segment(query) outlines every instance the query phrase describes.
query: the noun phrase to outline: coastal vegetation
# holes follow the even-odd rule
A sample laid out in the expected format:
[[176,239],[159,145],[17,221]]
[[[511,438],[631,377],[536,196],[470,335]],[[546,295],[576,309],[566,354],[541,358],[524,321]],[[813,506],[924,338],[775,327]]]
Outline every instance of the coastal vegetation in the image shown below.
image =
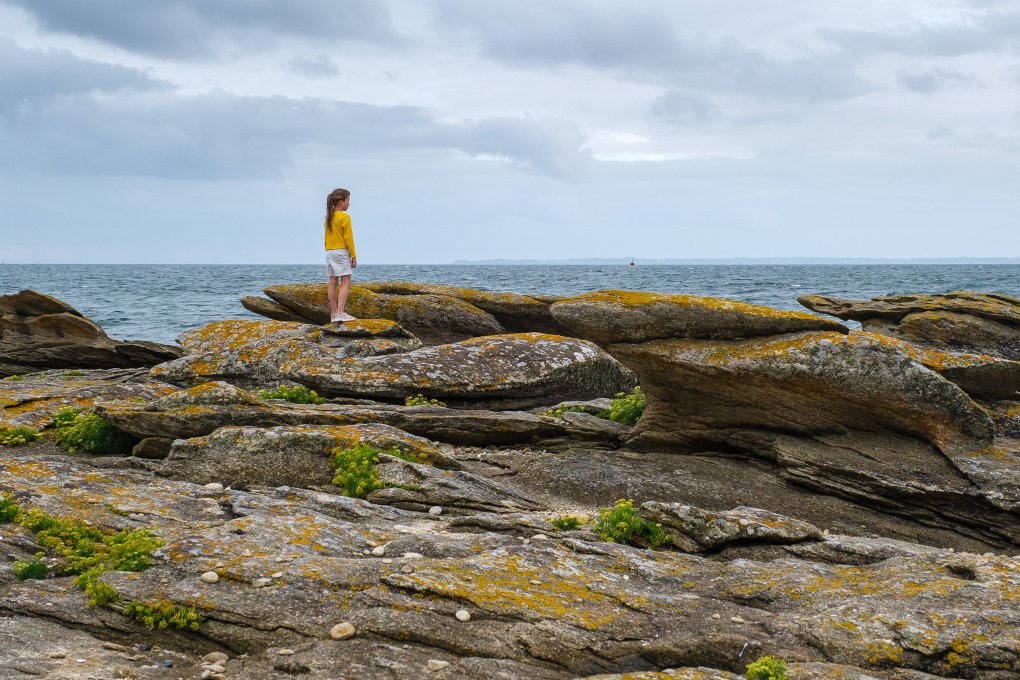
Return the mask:
[[345,497],[364,498],[374,491],[395,485],[379,479],[377,467],[380,455],[388,455],[412,462],[419,462],[418,456],[395,449],[384,450],[364,445],[354,447],[336,448],[331,451],[330,463],[334,470],[333,484],[337,485]]
[[314,391],[302,385],[293,385],[289,386],[282,384],[273,390],[259,390],[259,397],[264,400],[281,400],[298,404],[321,404],[326,402],[327,400],[321,397]]
[[85,411],[71,406],[57,412],[54,417],[54,426],[53,437],[55,442],[69,452],[91,453],[109,455],[118,455],[129,453],[136,442],[134,438],[119,429],[103,417],[91,411]]
[[661,524],[649,521],[640,517],[633,506],[633,500],[627,499],[619,499],[612,508],[604,508],[600,510],[595,526],[596,532],[606,541],[655,548],[668,542],[669,538]]

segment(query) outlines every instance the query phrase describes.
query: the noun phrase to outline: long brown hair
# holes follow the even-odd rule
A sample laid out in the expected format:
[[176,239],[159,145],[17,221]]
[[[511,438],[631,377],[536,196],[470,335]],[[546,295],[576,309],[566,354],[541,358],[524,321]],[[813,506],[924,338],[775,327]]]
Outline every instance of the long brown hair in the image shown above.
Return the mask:
[[327,231],[332,231],[332,219],[333,215],[336,210],[336,205],[350,196],[350,191],[343,188],[337,188],[328,194],[326,201],[326,218],[325,222]]

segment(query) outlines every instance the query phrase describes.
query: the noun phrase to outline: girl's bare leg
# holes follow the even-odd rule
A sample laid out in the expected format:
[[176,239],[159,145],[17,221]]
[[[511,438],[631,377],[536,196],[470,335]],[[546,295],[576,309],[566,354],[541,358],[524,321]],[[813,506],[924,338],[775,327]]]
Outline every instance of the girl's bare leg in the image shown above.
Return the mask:
[[351,283],[351,275],[346,275],[341,277],[340,278],[340,285],[338,293],[336,297],[336,313],[343,315]]
[[[333,276],[329,276],[329,279],[327,291],[327,296],[329,303],[331,316],[339,315],[338,306],[337,308],[338,298],[338,290],[337,292],[338,277]],[[346,292],[343,298],[346,299]],[[349,280],[350,277],[344,277]]]

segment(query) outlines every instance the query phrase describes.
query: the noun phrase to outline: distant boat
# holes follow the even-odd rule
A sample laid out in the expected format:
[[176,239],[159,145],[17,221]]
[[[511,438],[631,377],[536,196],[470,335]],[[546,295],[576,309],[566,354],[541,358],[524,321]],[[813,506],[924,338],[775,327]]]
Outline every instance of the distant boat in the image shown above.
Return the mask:
[[635,266],[635,262],[633,261],[632,260],[629,264],[629,266]]

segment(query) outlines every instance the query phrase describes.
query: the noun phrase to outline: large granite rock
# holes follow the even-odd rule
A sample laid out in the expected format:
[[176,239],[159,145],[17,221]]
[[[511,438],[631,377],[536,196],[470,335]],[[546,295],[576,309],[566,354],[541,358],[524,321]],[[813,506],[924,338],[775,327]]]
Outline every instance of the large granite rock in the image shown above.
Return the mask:
[[807,313],[782,311],[767,307],[718,298],[616,290],[602,290],[556,301],[551,307],[552,316],[569,334],[604,345],[620,342],[634,343],[667,338],[691,338],[736,339],[805,331],[832,331],[846,333],[847,329],[837,322]]
[[53,297],[30,290],[23,290],[16,294],[0,295],[0,378],[54,368],[87,369],[121,368],[151,366],[181,356],[180,348],[147,341],[120,341],[110,338],[99,325],[65,303]]
[[180,385],[192,385],[215,380],[226,380],[248,388],[274,387],[287,377],[281,374],[281,366],[294,361],[307,362],[322,366],[334,366],[346,357],[361,357],[413,350],[421,346],[420,341],[393,322],[381,319],[368,319],[348,323],[319,326],[294,322],[231,320],[214,322],[204,327],[181,334],[179,341],[188,354],[178,359],[154,367],[150,374],[155,378]]
[[1005,359],[1020,360],[1020,300],[1006,295],[959,291],[950,293],[933,295],[915,294],[877,297],[870,300],[849,300],[821,295],[798,297],[800,303],[814,311],[860,322],[865,330],[899,336],[912,342],[934,347],[977,354],[987,354]]
[[326,395],[400,399],[420,393],[442,400],[452,405],[485,404],[490,408],[525,408],[541,404],[553,404],[570,399],[585,399],[610,395],[632,388],[636,384],[631,372],[593,343],[572,338],[533,333],[481,337],[447,345],[428,347],[400,354],[329,362],[303,357],[282,366],[281,373],[286,378],[309,386]]
[[[157,480],[148,472],[97,469],[76,458],[13,454],[0,459],[0,480],[24,507],[78,517],[107,530],[148,528],[164,541],[150,568],[140,572],[107,572],[99,578],[123,596],[121,603],[91,608],[66,576],[36,581],[0,580],[0,619],[46,620],[54,642],[68,629],[68,646],[91,653],[95,637],[120,645],[157,644],[174,662],[174,677],[197,677],[203,654],[224,651],[227,676],[260,679],[285,676],[407,679],[424,677],[571,678],[605,674],[646,674],[686,668],[679,677],[728,677],[762,655],[780,656],[805,677],[866,672],[872,677],[923,678],[922,674],[1002,680],[1020,673],[1020,613],[1015,606],[1019,561],[1010,557],[965,553],[883,539],[835,535],[775,548],[786,556],[764,560],[694,555],[604,543],[576,531],[540,538],[519,510],[505,531],[470,530],[456,517],[408,511],[329,494],[284,488],[256,491],[206,489],[184,481]],[[196,606],[203,618],[198,634],[147,629],[123,616],[124,602],[134,599]],[[0,558],[7,563],[37,550],[25,532],[14,525],[0,525],[7,551]],[[86,662],[97,677],[113,677],[113,662],[141,672],[152,656],[113,659],[96,651]],[[342,621],[354,626],[350,637],[329,634]],[[857,563],[861,554],[882,555],[868,564]],[[219,576],[214,584],[199,578],[211,570]]]

